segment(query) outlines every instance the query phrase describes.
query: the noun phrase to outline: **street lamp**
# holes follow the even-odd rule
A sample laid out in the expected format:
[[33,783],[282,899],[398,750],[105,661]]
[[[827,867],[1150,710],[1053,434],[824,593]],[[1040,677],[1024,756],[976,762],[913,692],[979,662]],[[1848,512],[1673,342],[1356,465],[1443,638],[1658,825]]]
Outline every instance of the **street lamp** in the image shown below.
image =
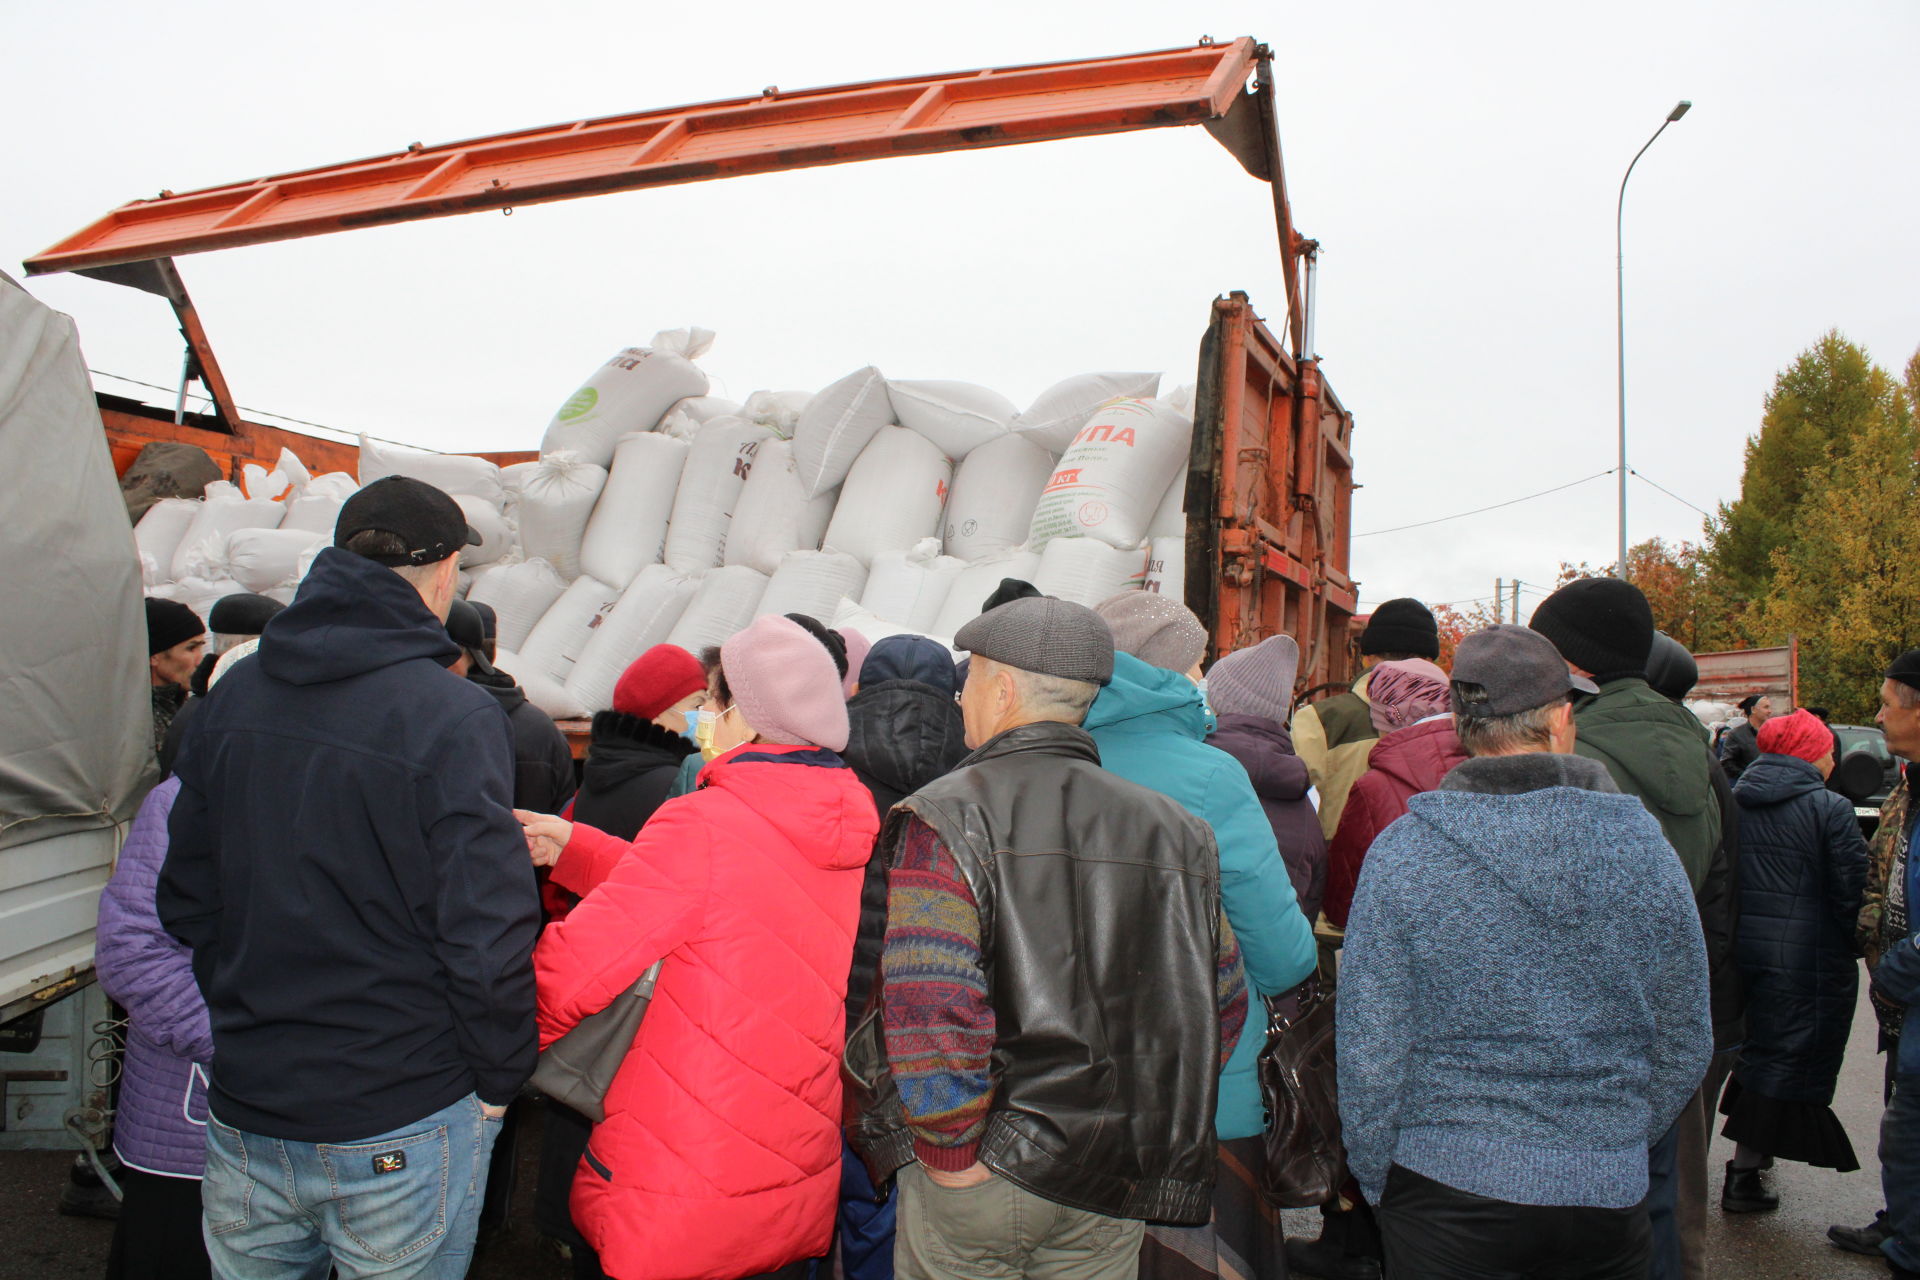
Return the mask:
[[1618,555],[1615,575],[1624,581],[1627,577],[1627,478],[1624,342],[1624,262],[1622,229],[1626,184],[1638,160],[1669,125],[1681,119],[1691,107],[1691,101],[1681,100],[1669,113],[1662,124],[1635,155],[1622,179],[1616,217],[1617,288],[1616,292],[1618,404]]

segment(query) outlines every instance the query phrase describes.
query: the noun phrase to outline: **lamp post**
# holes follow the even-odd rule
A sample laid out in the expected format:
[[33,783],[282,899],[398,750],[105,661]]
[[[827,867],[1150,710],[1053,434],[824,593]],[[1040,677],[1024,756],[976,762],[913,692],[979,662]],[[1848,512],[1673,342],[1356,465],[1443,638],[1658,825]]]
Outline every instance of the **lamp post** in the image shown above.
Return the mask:
[[1691,107],[1691,101],[1681,100],[1670,112],[1661,125],[1636,154],[1627,169],[1621,183],[1616,218],[1616,286],[1618,439],[1618,556],[1615,575],[1623,581],[1627,579],[1627,478],[1624,340],[1624,273],[1623,228],[1624,198],[1627,182],[1639,158],[1647,151],[1668,125],[1681,119]]

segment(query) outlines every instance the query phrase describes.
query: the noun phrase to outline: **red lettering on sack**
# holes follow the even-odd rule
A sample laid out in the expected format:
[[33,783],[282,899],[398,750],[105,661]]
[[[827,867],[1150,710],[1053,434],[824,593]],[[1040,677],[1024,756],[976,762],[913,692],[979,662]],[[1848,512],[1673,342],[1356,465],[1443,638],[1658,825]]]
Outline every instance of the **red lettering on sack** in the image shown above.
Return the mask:
[[1108,441],[1126,447],[1134,447],[1136,443],[1136,433],[1133,427],[1116,427],[1110,423],[1090,425],[1082,429],[1075,437],[1073,443]]
[[1070,487],[1078,483],[1082,468],[1075,468],[1058,471],[1049,481],[1044,491],[1048,492]]

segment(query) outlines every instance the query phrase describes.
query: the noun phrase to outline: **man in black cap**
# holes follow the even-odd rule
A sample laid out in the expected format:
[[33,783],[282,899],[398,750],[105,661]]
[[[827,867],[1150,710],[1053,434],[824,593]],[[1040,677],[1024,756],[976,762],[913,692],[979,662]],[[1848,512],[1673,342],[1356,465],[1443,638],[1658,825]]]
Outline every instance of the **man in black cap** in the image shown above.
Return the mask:
[[511,727],[497,699],[447,670],[460,651],[443,628],[456,589],[458,552],[475,539],[458,505],[442,491],[407,477],[386,477],[344,503],[331,546],[318,554],[292,605],[267,627],[256,656],[229,671],[185,734],[157,904],[164,925],[191,948],[215,1043],[204,1198],[207,1242],[217,1275],[354,1274],[463,1275],[471,1252],[489,1156],[506,1106],[531,1074],[536,1052],[531,954],[540,917],[524,836],[512,815]]
[[[1538,605],[1528,625],[1549,639],[1573,672],[1593,680],[1599,692],[1575,698],[1576,752],[1604,765],[1621,791],[1639,798],[1657,821],[1678,856],[1699,905],[1721,844],[1721,810],[1709,772],[1717,767],[1704,727],[1694,715],[1654,690],[1645,678],[1656,635],[1651,608],[1644,594],[1631,584],[1616,578],[1584,578],[1563,586]],[[1652,1158],[1649,1212],[1653,1228],[1653,1279],[1682,1276],[1689,1258],[1702,1265],[1707,1192],[1706,1140],[1688,1140],[1689,1160],[1679,1163],[1680,1125],[1692,1117],[1712,1120],[1703,1100],[1690,1106],[1656,1146]]]
[[159,752],[159,760],[163,777],[170,775],[185,731],[206,695],[212,674],[222,655],[248,639],[260,637],[269,621],[286,606],[266,596],[249,593],[236,593],[217,600],[209,612],[207,625],[212,637],[189,682],[188,697],[173,718]]
[[149,643],[154,749],[159,752],[166,740],[168,729],[187,697],[189,682],[207,646],[206,628],[199,616],[189,607],[176,601],[149,597],[144,600]]
[[1368,767],[1368,758],[1378,734],[1372,722],[1366,690],[1372,668],[1382,662],[1421,658],[1437,660],[1440,650],[1437,624],[1431,612],[1416,599],[1398,598],[1386,602],[1373,611],[1359,641],[1365,670],[1350,690],[1300,708],[1292,717],[1291,730],[1296,754],[1306,763],[1317,797],[1318,816],[1325,836],[1331,840],[1353,784]]
[[496,616],[491,606],[455,599],[448,615],[447,632],[462,651],[450,670],[492,693],[508,713],[513,733],[515,762],[514,807],[540,813],[559,814],[575,793],[576,785],[571,748],[551,717],[534,706],[511,675],[493,665],[497,647]]
[[[1909,765],[1882,806],[1880,823],[1871,842],[1865,905],[1860,913],[1858,940],[1871,976],[1870,997],[1880,1028],[1880,1046],[1889,1058],[1888,1092],[1879,1148],[1885,1211],[1866,1227],[1830,1226],[1828,1239],[1847,1251],[1883,1255],[1897,1280],[1920,1280],[1920,1029],[1908,1030],[1903,1023],[1920,1001],[1920,918],[1913,907],[1920,890],[1920,865],[1910,855],[1918,809],[1912,804]],[[1906,761],[1920,759],[1920,648],[1904,652],[1884,674],[1876,722],[1885,734],[1888,751]]]
[[897,1175],[902,1196],[895,1261],[900,1280],[981,1275],[960,1257],[987,1255],[1005,1275],[1070,1273],[1085,1280],[1132,1280],[1146,1222],[1207,1222],[1216,1161],[1213,1119],[1218,1074],[1244,1023],[1247,999],[1238,948],[1221,914],[1217,856],[1209,829],[1174,802],[1105,771],[1081,720],[1114,666],[1110,630],[1092,610],[1053,598],[1024,598],[980,615],[955,638],[973,656],[961,703],[969,755],[955,770],[894,806],[877,847],[891,869],[880,985],[848,1048],[848,1067],[866,1096],[849,1138],[878,1184]]

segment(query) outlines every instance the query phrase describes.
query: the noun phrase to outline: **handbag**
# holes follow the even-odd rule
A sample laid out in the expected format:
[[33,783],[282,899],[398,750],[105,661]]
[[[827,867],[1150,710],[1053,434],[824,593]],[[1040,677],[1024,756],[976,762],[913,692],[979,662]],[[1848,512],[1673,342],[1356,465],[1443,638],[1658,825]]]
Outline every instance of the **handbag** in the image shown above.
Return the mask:
[[[1278,1208],[1314,1207],[1334,1200],[1348,1175],[1337,1104],[1334,995],[1315,974],[1285,995],[1267,998],[1268,1035],[1257,1062],[1257,1077],[1266,1114],[1264,1163],[1260,1176],[1261,1190],[1271,1205]],[[1283,1012],[1290,996],[1298,999],[1292,1015]]]
[[620,994],[605,1009],[588,1016],[540,1053],[529,1086],[596,1123],[605,1120],[605,1097],[618,1070],[633,1043],[653,995],[662,962],[657,960],[630,989]]

